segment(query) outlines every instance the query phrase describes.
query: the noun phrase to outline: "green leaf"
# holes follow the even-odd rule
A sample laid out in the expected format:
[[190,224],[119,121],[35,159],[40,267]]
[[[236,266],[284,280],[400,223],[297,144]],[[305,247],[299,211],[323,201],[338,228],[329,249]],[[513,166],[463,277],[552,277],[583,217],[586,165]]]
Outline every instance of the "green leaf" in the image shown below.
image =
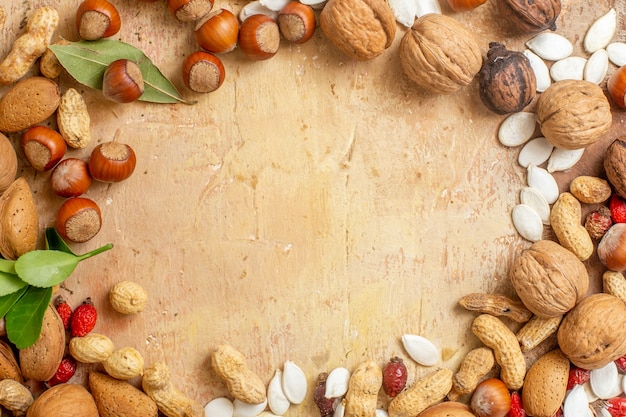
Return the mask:
[[108,244],[85,254],[79,256],[58,250],[36,250],[28,252],[19,257],[15,264],[15,268],[19,277],[24,281],[31,285],[38,287],[51,287],[64,281],[74,270],[80,261],[89,258],[112,248],[113,244]]
[[17,301],[6,315],[6,329],[9,340],[19,349],[27,348],[36,342],[41,332],[44,314],[50,302],[52,294],[52,288],[39,288],[30,286],[21,298]]
[[15,273],[15,269],[14,267],[15,261],[13,260],[0,259],[0,272],[4,272],[6,273],[13,274]]
[[0,271],[0,296],[2,296],[13,293],[26,286],[28,284],[22,280],[15,274],[11,274]]
[[57,250],[74,255],[74,253],[68,245],[62,238],[54,227],[47,227],[45,233],[46,249],[53,250]]
[[7,313],[21,297],[28,289],[29,287],[26,286],[13,293],[0,297],[0,317],[4,317]]
[[67,45],[50,45],[49,47],[67,72],[79,82],[94,89],[102,90],[102,82],[104,73],[108,65],[117,59],[129,59],[138,64],[141,70],[145,86],[144,92],[138,100],[157,103],[171,103],[182,102],[188,104],[195,103],[183,99],[175,87],[150,60],[140,49],[118,40],[103,39],[99,40],[71,42]]

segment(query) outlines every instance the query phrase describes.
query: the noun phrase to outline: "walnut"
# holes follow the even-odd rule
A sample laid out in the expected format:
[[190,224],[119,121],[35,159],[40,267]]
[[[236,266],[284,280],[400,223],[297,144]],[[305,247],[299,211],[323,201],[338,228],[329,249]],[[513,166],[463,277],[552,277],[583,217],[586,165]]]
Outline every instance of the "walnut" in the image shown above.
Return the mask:
[[507,50],[504,45],[497,42],[490,42],[486,60],[483,64],[479,74],[480,85],[479,89],[480,97],[487,108],[498,114],[504,114],[522,111],[531,101],[534,97],[536,92],[536,78],[528,59],[522,52]]
[[444,15],[436,14],[427,14],[418,19],[410,30],[406,32],[401,41],[399,51],[401,61],[404,71],[410,79],[429,92],[445,94],[454,92],[463,86],[468,85],[479,71],[482,63],[481,49],[473,34],[461,23],[455,19]]
[[597,369],[626,354],[626,304],[618,298],[612,295],[604,293],[597,293],[589,296],[584,299],[565,316],[558,330],[557,337],[560,348],[573,364],[585,369]]
[[360,60],[367,60],[377,57],[392,44],[396,31],[396,21],[393,13],[385,0],[329,0],[320,13],[320,27],[323,32],[338,49],[350,57]]
[[512,283],[519,297],[526,307],[537,316],[544,318],[556,317],[565,313],[574,307],[586,294],[589,284],[589,277],[585,266],[573,253],[557,243],[549,240],[539,240],[523,251],[513,264],[509,275]]
[[600,87],[592,82],[580,80],[562,80],[553,84],[540,95],[537,101],[536,112],[536,118],[543,134],[550,143],[557,147],[573,150],[583,148],[596,142],[612,125],[612,116],[609,102]]
[[531,34],[540,32],[546,29],[556,30],[556,21],[561,11],[561,0],[499,0],[498,4],[499,10],[503,18],[503,21],[507,22],[507,26],[512,26],[517,28],[519,32]]
[[626,136],[615,139],[607,148],[604,158],[604,167],[607,178],[619,196],[626,199]]

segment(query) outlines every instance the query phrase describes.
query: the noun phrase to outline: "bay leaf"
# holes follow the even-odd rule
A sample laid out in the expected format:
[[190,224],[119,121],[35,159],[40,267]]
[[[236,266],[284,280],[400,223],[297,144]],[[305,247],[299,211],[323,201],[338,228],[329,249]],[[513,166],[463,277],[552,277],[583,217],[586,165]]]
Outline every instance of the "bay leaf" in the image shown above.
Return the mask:
[[109,39],[102,39],[94,41],[84,41],[71,42],[65,45],[59,44],[50,45],[49,49],[54,53],[61,64],[72,77],[82,84],[98,90],[102,90],[102,82],[104,73],[109,64],[119,59],[128,59],[138,64],[141,70],[145,85],[144,92],[138,100],[156,103],[172,103],[181,102],[187,104],[195,104],[195,102],[184,100],[176,88],[140,49],[121,41]]

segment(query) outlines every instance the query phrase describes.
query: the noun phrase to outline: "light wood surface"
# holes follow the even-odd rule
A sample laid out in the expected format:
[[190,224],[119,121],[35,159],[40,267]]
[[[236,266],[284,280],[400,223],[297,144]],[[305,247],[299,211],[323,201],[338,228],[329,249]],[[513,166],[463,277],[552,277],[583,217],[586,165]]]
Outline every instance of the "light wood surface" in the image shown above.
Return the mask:
[[[403,75],[397,50],[405,29],[400,26],[394,43],[383,55],[369,62],[355,62],[340,54],[318,28],[312,41],[300,46],[283,42],[275,58],[261,62],[248,61],[239,50],[223,56],[227,79],[219,90],[207,95],[194,95],[181,84],[180,67],[183,57],[196,49],[192,24],[177,23],[167,11],[165,1],[115,0],[124,21],[118,38],[141,48],[194,105],[116,104],[105,101],[99,92],[79,85],[65,74],[60,80],[61,89],[78,87],[87,100],[92,121],[93,142],[85,149],[67,154],[86,159],[95,144],[112,139],[119,128],[121,141],[131,144],[139,159],[132,178],[120,184],[94,184],[86,195],[100,204],[104,218],[102,231],[90,242],[72,246],[79,254],[111,241],[115,249],[81,264],[60,291],[75,305],[90,295],[101,313],[96,331],[108,335],[118,347],[135,346],[149,363],[164,360],[171,368],[175,384],[202,404],[228,392],[208,366],[209,353],[217,344],[230,343],[246,355],[252,368],[267,382],[286,360],[293,360],[307,373],[310,389],[304,404],[290,408],[288,416],[313,416],[312,390],[318,373],[340,366],[351,368],[370,357],[382,365],[394,354],[406,359],[411,380],[430,371],[410,361],[400,342],[403,333],[419,334],[433,341],[443,353],[440,365],[455,370],[465,352],[479,344],[468,328],[474,315],[457,306],[458,299],[469,292],[513,293],[507,275],[511,262],[529,243],[517,236],[509,215],[525,182],[525,171],[516,163],[518,149],[501,147],[495,134],[503,118],[488,111],[479,100],[476,81],[452,96],[425,95]],[[468,13],[455,13],[441,0],[443,11],[471,27],[485,53],[490,40],[503,42],[511,49],[521,50],[529,36],[513,35],[499,16],[496,0]],[[594,18],[615,7],[620,15],[626,12],[624,2],[601,0],[564,0],[557,31],[570,39],[582,57],[581,39]],[[58,35],[75,41],[74,15],[78,1],[0,1],[8,14],[0,45],[2,55],[20,32],[20,24],[38,5],[54,5],[62,16]],[[147,288],[151,299],[144,313],[128,317],[113,312],[106,299],[109,288],[120,280],[135,280]],[[62,200],[51,193],[47,176],[22,164],[20,174],[26,176],[35,192],[42,229],[53,224],[56,211]],[[616,110],[612,132],[591,148],[577,168],[557,175],[563,191],[572,175],[599,173],[602,150],[608,142],[624,132],[624,114]],[[214,7],[228,7],[236,12],[246,3],[217,0]],[[598,273],[592,272],[593,288],[598,289]],[[624,41],[626,32],[620,31],[615,40]],[[592,260],[590,270],[598,271],[597,261]],[[20,135],[10,136],[17,146]]]

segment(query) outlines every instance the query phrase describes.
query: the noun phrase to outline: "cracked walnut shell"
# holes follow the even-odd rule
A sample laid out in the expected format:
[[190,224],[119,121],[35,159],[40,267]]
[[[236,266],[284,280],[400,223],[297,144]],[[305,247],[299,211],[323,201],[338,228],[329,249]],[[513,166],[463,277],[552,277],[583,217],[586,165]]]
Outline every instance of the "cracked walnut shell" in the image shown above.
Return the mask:
[[432,93],[449,94],[470,83],[481,68],[482,60],[481,49],[473,34],[461,23],[455,19],[444,15],[436,14],[427,14],[418,19],[410,30],[406,32],[401,41],[399,50],[402,66],[407,76],[421,87]]
[[368,60],[376,57],[383,53],[393,42],[396,31],[396,22],[392,10],[384,0],[329,0],[320,13],[320,27],[323,32],[338,49],[352,58],[360,60]]
[[592,82],[580,80],[562,80],[553,84],[540,95],[537,101],[536,118],[542,133],[552,145],[569,150],[584,148],[598,141],[602,135],[610,129],[612,122],[612,116],[609,102],[600,87]]

